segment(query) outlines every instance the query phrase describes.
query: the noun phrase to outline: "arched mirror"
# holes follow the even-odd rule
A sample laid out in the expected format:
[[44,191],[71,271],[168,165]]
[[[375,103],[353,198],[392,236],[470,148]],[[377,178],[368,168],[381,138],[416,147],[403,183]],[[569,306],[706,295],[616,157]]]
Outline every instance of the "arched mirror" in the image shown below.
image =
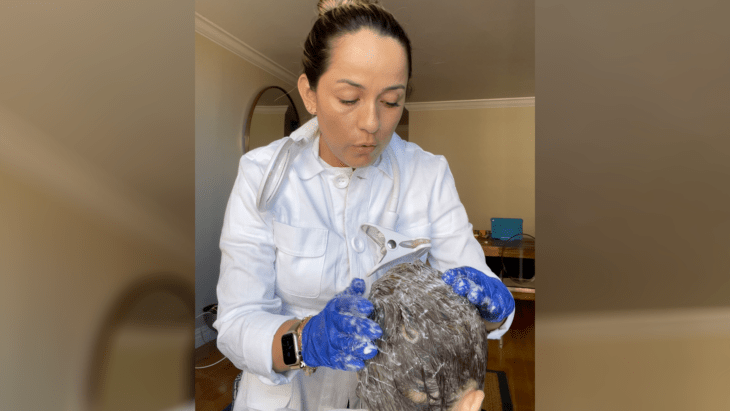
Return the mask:
[[251,107],[244,127],[243,140],[244,154],[255,148],[264,146],[276,140],[289,135],[300,126],[299,116],[293,101],[283,88],[276,86],[270,86],[261,90],[255,98]]

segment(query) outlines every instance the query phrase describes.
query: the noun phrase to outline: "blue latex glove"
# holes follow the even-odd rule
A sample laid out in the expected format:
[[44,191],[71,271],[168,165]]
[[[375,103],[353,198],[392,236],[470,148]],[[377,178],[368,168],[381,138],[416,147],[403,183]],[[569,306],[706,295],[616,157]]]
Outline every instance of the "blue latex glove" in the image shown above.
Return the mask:
[[507,287],[497,278],[489,276],[474,268],[465,266],[448,270],[443,273],[442,278],[447,284],[451,286],[458,295],[467,297],[469,301],[477,307],[482,318],[487,321],[497,323],[503,321],[514,310],[515,304],[514,299]]
[[378,351],[372,341],[382,336],[382,329],[373,321],[366,317],[374,310],[371,302],[362,297],[365,290],[365,282],[361,279],[354,279],[347,289],[330,300],[322,311],[307,322],[302,332],[302,355],[305,364],[311,367],[325,366],[331,368],[349,371],[356,371],[364,367],[364,361],[375,356]]

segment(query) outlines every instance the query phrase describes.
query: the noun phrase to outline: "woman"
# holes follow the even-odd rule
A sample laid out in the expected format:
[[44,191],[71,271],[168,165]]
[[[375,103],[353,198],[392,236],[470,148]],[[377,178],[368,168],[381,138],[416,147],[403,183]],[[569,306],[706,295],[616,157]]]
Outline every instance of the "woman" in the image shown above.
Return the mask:
[[228,205],[221,237],[222,262],[218,288],[218,348],[243,372],[233,411],[248,409],[269,410],[280,408],[317,410],[358,406],[355,371],[378,352],[372,342],[382,334],[380,328],[367,317],[373,308],[365,296],[378,275],[366,276],[379,260],[371,241],[359,227],[364,223],[378,224],[386,213],[394,181],[399,179],[396,231],[411,238],[431,238],[428,261],[459,294],[468,296],[494,331],[489,337],[498,338],[510,327],[515,304],[505,286],[489,271],[458,196],[446,161],[400,139],[393,131],[400,120],[411,74],[411,47],[406,35],[393,16],[371,1],[319,1],[320,14],[305,44],[302,73],[297,84],[308,111],[317,116],[292,134],[291,138],[306,144],[286,171],[278,191],[264,211],[257,209],[257,198],[267,166],[284,139],[243,155]]

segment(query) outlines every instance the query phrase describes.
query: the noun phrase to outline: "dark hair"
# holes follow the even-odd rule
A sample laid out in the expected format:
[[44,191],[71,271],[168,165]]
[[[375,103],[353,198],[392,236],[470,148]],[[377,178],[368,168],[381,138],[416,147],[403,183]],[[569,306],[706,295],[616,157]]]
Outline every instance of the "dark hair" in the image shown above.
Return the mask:
[[329,67],[332,45],[335,40],[344,35],[356,32],[363,28],[369,28],[384,36],[390,37],[398,41],[406,50],[408,65],[408,79],[410,80],[412,72],[411,46],[410,41],[404,30],[393,16],[379,5],[377,0],[320,0],[318,6],[320,14],[309,34],[304,44],[303,67],[311,88],[315,90],[321,76]]
[[486,372],[488,340],[485,326],[475,307],[465,298],[457,295],[441,278],[440,272],[416,260],[415,263],[397,265],[373,284],[369,298],[375,307],[371,317],[383,330],[383,336],[375,342],[379,352],[358,374],[357,394],[371,411],[396,410],[450,410],[467,389],[482,389]]

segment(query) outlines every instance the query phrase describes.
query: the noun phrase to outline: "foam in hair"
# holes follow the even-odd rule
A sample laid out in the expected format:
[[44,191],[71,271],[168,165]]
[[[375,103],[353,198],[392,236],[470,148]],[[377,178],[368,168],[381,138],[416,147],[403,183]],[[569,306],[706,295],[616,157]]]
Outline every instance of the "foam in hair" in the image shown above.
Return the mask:
[[383,336],[375,342],[379,352],[358,374],[358,395],[371,411],[390,410],[447,410],[453,407],[466,387],[473,385],[474,381],[484,381],[487,353],[487,330],[475,307],[465,298],[459,296],[441,280],[441,273],[417,260],[413,263],[397,265],[373,284],[369,298],[375,307],[371,317],[383,329]]

